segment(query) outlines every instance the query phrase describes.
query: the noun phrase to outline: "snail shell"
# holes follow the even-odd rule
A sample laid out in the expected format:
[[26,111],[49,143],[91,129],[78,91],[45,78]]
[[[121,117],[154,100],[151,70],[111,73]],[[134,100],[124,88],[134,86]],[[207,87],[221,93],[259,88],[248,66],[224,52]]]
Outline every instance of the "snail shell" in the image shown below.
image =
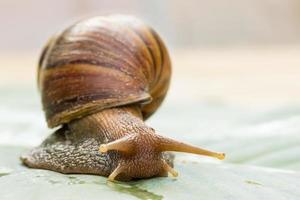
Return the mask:
[[108,108],[132,104],[140,104],[144,119],[146,119],[155,112],[162,102],[167,92],[170,83],[171,67],[170,59],[166,48],[162,41],[156,32],[137,19],[132,17],[122,16],[110,16],[108,17],[97,17],[81,21],[70,27],[60,34],[51,39],[44,49],[39,63],[38,80],[39,88],[42,94],[42,101],[47,120],[48,126],[53,127],[67,123],[73,120],[102,110]]

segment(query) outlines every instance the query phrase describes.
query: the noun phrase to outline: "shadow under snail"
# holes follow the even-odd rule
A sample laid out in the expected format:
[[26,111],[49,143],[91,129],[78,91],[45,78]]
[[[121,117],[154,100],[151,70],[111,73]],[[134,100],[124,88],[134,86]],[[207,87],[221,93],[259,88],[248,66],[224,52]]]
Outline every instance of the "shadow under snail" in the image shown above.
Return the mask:
[[168,90],[171,72],[171,64],[167,50],[161,39],[156,32],[134,17],[116,15],[118,16],[96,17],[78,22],[50,39],[43,51],[39,61],[38,74],[38,86],[41,93],[43,108],[45,112],[47,123],[50,128],[61,126],[40,145],[21,157],[22,162],[28,167],[46,169],[64,173],[80,173],[107,176],[109,180],[127,180],[171,175],[178,176],[177,172],[172,168],[174,157],[169,151],[193,153],[223,159],[226,154],[213,152],[196,147],[156,134],[155,130],[147,126],[144,121],[155,112],[162,102]]

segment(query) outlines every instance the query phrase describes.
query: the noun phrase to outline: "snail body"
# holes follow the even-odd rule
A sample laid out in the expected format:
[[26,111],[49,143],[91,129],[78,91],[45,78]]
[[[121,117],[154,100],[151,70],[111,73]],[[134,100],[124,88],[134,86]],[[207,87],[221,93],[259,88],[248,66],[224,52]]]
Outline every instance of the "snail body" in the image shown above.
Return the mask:
[[169,86],[171,74],[171,62],[166,48],[161,39],[156,32],[134,17],[122,16],[108,16],[91,18],[77,23],[51,39],[44,49],[40,58],[38,72],[38,85],[41,92],[43,108],[46,116],[48,126],[52,128],[60,126],[58,130],[51,135],[38,147],[21,157],[24,164],[30,167],[47,169],[64,173],[78,173],[97,174],[109,177],[109,180],[127,180],[160,176],[166,176],[168,172],[176,176],[176,172],[172,169],[174,156],[166,151],[178,151],[206,155],[224,159],[224,154],[215,153],[176,141],[156,134],[154,129],[147,126],[144,121],[156,111],[166,95]]

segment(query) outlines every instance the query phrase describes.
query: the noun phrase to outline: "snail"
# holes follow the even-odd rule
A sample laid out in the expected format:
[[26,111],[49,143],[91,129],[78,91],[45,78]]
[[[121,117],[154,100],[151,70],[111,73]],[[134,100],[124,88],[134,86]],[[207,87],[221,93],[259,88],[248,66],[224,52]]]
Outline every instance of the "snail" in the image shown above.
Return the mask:
[[125,181],[135,179],[165,176],[178,174],[173,168],[174,155],[168,151],[184,152],[214,157],[222,160],[226,154],[209,151],[162,136],[156,133],[154,129],[146,125],[145,121],[154,113],[163,101],[169,87],[171,72],[171,63],[166,47],[156,32],[138,19],[128,16],[113,15],[104,17],[95,17],[80,21],[58,34],[52,37],[43,50],[39,60],[38,73],[38,87],[41,93],[43,107],[49,128],[59,127],[42,144],[21,157],[22,162],[28,167],[46,169],[63,173],[75,173],[94,174],[108,177],[109,181],[118,180]]

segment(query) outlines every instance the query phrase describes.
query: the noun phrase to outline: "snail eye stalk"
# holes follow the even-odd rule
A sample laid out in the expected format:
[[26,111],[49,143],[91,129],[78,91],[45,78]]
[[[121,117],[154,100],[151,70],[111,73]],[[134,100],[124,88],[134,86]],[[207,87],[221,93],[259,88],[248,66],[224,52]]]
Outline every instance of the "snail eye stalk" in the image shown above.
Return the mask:
[[160,151],[172,151],[189,153],[207,156],[216,158],[220,160],[223,160],[225,157],[225,153],[220,153],[211,151],[197,147],[188,144],[182,143],[184,142],[179,142],[175,140],[159,136],[157,144]]

